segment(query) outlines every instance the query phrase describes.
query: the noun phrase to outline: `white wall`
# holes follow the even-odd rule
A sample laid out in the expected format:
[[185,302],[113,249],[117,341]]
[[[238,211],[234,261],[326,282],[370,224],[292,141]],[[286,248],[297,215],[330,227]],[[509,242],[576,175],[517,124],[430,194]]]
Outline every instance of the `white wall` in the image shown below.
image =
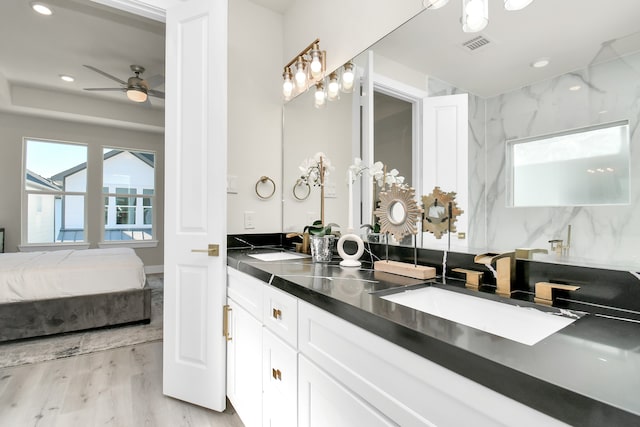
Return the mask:
[[283,65],[316,38],[320,38],[320,48],[327,51],[327,70],[333,70],[345,63],[422,10],[423,5],[421,0],[398,0],[394,1],[384,0],[325,0],[320,3],[312,0],[295,0],[291,7],[284,16],[284,50]]
[[[234,0],[229,2],[229,32],[228,133],[228,175],[235,176],[237,193],[228,195],[228,234],[281,232],[282,205],[281,201],[282,187],[282,100],[281,96],[282,50],[282,16],[246,0]],[[255,185],[262,175],[273,179],[277,187],[274,196],[267,200],[262,200],[256,195]],[[255,229],[244,229],[244,212],[254,212]],[[263,190],[269,191],[266,185]]]

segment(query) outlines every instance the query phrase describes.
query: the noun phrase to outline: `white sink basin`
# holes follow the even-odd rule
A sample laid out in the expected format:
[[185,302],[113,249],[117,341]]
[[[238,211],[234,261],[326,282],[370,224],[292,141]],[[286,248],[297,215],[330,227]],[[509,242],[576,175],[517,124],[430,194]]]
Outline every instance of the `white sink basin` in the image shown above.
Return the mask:
[[307,255],[290,252],[283,252],[277,251],[279,252],[271,252],[256,254],[246,254],[249,256],[256,259],[263,261],[277,261],[297,259],[307,258],[309,256]]
[[569,318],[545,312],[529,307],[520,307],[464,294],[432,287],[427,287],[380,297],[404,306],[458,323],[527,345],[533,345],[574,322],[576,318]]

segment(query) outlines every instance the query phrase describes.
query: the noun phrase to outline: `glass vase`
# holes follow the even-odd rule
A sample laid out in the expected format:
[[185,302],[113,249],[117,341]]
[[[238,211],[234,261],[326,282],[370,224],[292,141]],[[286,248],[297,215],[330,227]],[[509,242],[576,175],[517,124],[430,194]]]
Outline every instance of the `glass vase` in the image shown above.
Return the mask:
[[335,236],[331,235],[319,236],[311,235],[310,244],[311,248],[312,262],[318,262],[327,263],[331,261],[333,253],[333,249],[335,241]]

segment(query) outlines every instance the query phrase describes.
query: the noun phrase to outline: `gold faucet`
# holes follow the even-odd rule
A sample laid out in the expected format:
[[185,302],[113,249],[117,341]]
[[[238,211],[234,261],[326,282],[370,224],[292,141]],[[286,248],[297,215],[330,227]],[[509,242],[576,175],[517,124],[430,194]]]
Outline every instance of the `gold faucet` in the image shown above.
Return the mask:
[[[496,293],[497,295],[510,297],[515,278],[516,262],[515,252],[506,252],[501,254],[491,253],[487,253],[474,256],[474,262],[486,265],[488,269],[492,271],[496,280]],[[495,270],[492,266],[492,263],[496,265]]]

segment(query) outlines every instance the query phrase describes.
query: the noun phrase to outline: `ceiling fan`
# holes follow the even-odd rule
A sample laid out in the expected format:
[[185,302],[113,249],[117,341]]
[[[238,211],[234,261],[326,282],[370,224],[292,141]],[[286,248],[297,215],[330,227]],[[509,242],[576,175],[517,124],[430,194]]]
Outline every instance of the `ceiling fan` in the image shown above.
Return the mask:
[[148,96],[152,96],[163,99],[166,97],[164,92],[152,89],[152,87],[162,84],[165,79],[160,75],[154,76],[147,80],[141,79],[141,74],[145,71],[144,67],[137,65],[131,65],[130,68],[135,75],[128,78],[126,82],[112,75],[90,65],[83,66],[121,84],[123,87],[115,88],[84,88],[84,90],[93,91],[119,91],[126,92],[128,98],[133,101],[141,103],[145,102],[149,103]]

